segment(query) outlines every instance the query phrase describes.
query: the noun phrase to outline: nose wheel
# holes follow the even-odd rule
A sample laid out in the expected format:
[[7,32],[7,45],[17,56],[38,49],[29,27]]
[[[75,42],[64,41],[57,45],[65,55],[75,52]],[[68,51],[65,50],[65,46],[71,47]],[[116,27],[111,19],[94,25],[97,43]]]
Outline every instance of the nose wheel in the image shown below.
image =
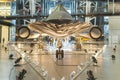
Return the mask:
[[98,27],[92,27],[90,30],[89,34],[91,38],[97,40],[101,38],[103,33],[102,34],[102,30]]

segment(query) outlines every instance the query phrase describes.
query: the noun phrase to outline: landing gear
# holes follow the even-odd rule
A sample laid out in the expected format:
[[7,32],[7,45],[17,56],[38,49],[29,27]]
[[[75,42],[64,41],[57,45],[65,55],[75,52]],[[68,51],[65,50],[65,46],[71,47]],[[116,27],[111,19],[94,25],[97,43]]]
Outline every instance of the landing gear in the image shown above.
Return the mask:
[[64,51],[59,49],[60,50],[56,50],[56,58],[60,60],[64,58]]
[[60,60],[64,58],[64,52],[65,51],[61,50],[62,46],[63,46],[62,41],[60,38],[57,45],[58,49],[57,51],[56,49],[56,58]]

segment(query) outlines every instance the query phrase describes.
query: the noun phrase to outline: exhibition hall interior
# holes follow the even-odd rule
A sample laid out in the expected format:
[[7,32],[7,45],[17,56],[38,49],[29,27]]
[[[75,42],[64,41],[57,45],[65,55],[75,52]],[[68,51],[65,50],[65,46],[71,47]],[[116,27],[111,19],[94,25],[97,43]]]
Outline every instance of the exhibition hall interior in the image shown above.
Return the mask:
[[120,0],[0,0],[0,80],[120,80],[120,75],[119,77],[120,71],[119,72],[120,64],[120,32],[119,34],[120,28],[120,21],[119,23],[120,17]]

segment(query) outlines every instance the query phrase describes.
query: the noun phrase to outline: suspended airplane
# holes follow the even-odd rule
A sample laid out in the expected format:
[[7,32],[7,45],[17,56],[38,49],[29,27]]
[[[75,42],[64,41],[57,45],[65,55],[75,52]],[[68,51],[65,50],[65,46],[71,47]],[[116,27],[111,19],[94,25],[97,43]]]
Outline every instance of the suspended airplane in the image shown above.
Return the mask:
[[22,27],[18,29],[18,36],[23,39],[27,39],[28,38],[32,35],[34,34],[31,34],[31,30],[32,32],[36,32],[40,34],[44,33],[56,38],[62,38],[72,35],[76,34],[80,34],[86,30],[90,29],[89,30],[89,33],[91,38],[96,39],[97,39],[101,38],[102,34],[102,30],[98,27],[95,27],[89,23],[77,21],[74,21],[74,19],[72,17],[63,6],[64,5],[59,4],[55,9],[48,17],[46,21],[42,21],[31,23],[27,26],[29,27]]

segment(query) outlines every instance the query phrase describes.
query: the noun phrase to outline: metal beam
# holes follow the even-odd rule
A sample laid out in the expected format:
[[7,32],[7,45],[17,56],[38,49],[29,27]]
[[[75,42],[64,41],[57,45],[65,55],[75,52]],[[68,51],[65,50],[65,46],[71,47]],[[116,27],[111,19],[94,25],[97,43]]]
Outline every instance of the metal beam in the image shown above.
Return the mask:
[[93,13],[89,14],[91,13],[87,14],[72,14],[72,16],[78,16],[85,17],[92,16],[90,17],[95,16],[120,16],[120,12],[115,12],[113,15],[113,12],[108,12],[110,13]]
[[17,15],[13,16],[0,16],[0,20],[11,20],[24,19],[37,19],[46,17],[48,17],[43,15],[37,16],[39,15],[32,15],[34,16],[30,15]]
[[[38,15],[40,16],[36,15],[31,16],[33,15],[26,15],[28,16],[24,15],[17,15],[15,16],[0,16],[0,20],[11,20],[24,19],[37,19],[42,18],[46,18],[50,15],[45,16],[43,15]],[[120,16],[120,12],[115,12],[113,15],[113,12],[108,12],[110,13],[93,13],[89,14],[91,13],[87,14],[71,14],[74,18],[74,16],[85,17],[92,16],[90,17],[94,16],[92,17],[97,16]]]

